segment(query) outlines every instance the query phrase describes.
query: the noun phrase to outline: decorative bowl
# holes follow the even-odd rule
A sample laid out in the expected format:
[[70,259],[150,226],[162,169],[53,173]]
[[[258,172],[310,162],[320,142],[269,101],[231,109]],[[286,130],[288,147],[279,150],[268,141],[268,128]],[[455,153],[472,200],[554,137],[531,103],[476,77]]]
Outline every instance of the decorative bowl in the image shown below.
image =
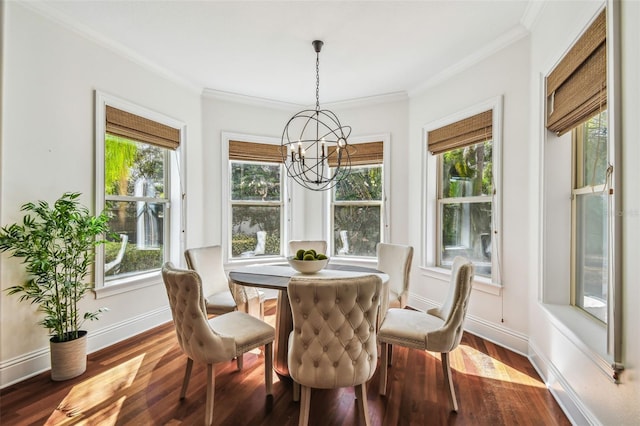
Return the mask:
[[314,260],[298,260],[291,256],[287,258],[287,259],[291,267],[297,271],[304,274],[312,274],[317,272],[323,269],[328,263],[330,259]]

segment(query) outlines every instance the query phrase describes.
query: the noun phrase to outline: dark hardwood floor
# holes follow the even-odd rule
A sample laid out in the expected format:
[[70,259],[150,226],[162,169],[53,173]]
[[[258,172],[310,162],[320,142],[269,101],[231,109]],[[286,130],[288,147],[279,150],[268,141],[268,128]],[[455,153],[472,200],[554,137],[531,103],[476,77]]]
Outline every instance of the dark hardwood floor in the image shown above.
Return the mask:
[[[177,343],[172,324],[168,323],[128,340],[89,355],[87,372],[77,378],[63,382],[51,382],[48,372],[0,390],[0,425],[61,425],[66,424],[103,425],[201,425],[204,419],[206,384],[206,366],[195,363],[186,399],[178,401],[186,360]],[[378,372],[368,384],[368,402],[372,425],[566,425],[570,423],[526,358],[465,332],[461,345],[451,355],[453,374],[460,408],[457,414],[450,413],[438,354],[395,347],[393,367],[389,369],[389,383],[386,397],[378,396]],[[292,385],[274,375],[273,398],[266,399],[264,387],[264,356],[258,353],[245,354],[243,371],[237,372],[235,361],[216,365],[214,420],[215,425],[296,425],[298,420],[299,404],[292,402]],[[353,388],[331,390],[312,390],[310,425],[359,425]],[[274,323],[275,301],[267,301],[265,320]]]

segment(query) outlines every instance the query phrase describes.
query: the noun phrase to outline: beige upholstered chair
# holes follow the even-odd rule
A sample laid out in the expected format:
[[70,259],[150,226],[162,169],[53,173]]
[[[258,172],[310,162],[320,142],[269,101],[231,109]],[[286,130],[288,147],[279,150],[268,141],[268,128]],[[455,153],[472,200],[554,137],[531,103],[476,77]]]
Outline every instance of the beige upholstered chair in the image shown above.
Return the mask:
[[385,396],[387,379],[387,344],[399,345],[405,347],[436,352],[440,352],[445,383],[448,389],[449,402],[452,411],[457,411],[458,407],[449,364],[449,352],[453,351],[459,344],[463,333],[463,325],[471,291],[474,272],[473,264],[465,258],[459,256],[454,259],[452,270],[451,281],[448,294],[442,306],[423,312],[405,309],[390,309],[382,323],[378,332],[378,340],[382,345],[381,351],[382,355],[380,381],[380,394]]
[[267,396],[272,394],[272,346],[275,336],[274,328],[262,321],[246,313],[235,311],[207,319],[200,277],[196,271],[175,269],[168,261],[161,270],[168,297],[178,341],[181,348],[188,358],[180,398],[184,400],[194,361],[207,363],[207,390],[205,424],[210,425],[213,421],[214,392],[215,388],[215,363],[231,360],[235,357],[241,358],[243,353],[264,345],[265,363],[265,383]]
[[293,328],[289,338],[288,364],[289,372],[294,382],[294,400],[298,384],[302,389],[299,425],[308,425],[311,388],[334,388],[354,386],[362,418],[369,424],[366,390],[366,382],[374,375],[377,361],[376,325],[382,281],[377,275],[350,278],[316,279],[309,277],[292,277],[288,286],[288,295],[292,310]]
[[236,310],[236,309],[253,315],[262,319],[264,318],[264,295],[255,288],[240,286],[230,282],[224,270],[221,245],[187,249],[185,253],[186,262],[189,269],[195,270],[200,275],[204,291],[207,313],[217,315]]
[[296,254],[297,250],[302,249],[308,250],[309,249],[314,249],[317,253],[321,253],[326,254],[327,246],[327,242],[323,240],[289,240],[289,254],[292,256]]
[[[404,308],[407,304],[409,286],[410,272],[414,250],[412,246],[384,243],[378,243],[376,248],[377,252],[377,269],[385,273],[389,276],[388,293],[382,297],[379,323],[382,322],[386,313],[389,308]],[[388,365],[391,365],[392,359],[392,345],[388,345]]]

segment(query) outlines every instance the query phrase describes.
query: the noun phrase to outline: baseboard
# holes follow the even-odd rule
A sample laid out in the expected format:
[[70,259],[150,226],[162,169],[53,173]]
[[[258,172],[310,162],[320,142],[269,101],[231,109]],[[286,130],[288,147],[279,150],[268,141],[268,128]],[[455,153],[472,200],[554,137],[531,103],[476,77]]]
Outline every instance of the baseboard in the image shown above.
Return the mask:
[[[465,324],[465,331],[478,336],[486,340],[515,352],[524,356],[528,356],[528,336],[524,334],[474,316],[467,313]],[[422,296],[411,293],[409,297],[409,305],[415,308],[423,311],[435,307],[441,304]]]
[[[88,338],[88,353],[91,353],[136,335],[171,320],[171,313],[169,307],[167,306],[106,327],[91,331]],[[49,346],[0,362],[0,389],[11,385],[49,370],[50,366]]]
[[573,425],[599,425],[600,423],[584,405],[569,383],[565,380],[562,374],[556,368],[543,354],[532,341],[529,344],[529,360],[545,383],[551,393]]

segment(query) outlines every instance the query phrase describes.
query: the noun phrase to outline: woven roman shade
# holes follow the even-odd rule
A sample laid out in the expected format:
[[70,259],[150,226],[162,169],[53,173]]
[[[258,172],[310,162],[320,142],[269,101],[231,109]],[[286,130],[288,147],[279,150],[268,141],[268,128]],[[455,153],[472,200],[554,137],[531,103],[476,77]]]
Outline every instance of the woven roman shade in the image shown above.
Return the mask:
[[[348,150],[352,167],[353,166],[383,164],[383,144],[382,140],[377,142],[373,142],[352,144],[348,144],[346,149]],[[331,147],[329,153],[329,159],[328,163],[330,167],[337,167],[337,157],[333,153],[336,147]]]
[[606,49],[606,10],[603,10],[600,14],[555,68],[551,72],[546,79],[547,112],[546,123],[547,128],[559,135],[566,133],[587,120],[598,112],[606,109],[607,100]]
[[107,105],[106,108],[106,132],[113,135],[173,150],[178,149],[180,142],[180,130],[157,122]]
[[247,142],[231,140],[229,142],[229,160],[248,161],[252,161],[278,163],[282,163],[281,145]]
[[431,154],[436,155],[448,151],[472,145],[488,140],[492,139],[492,132],[493,110],[486,111],[445,126],[429,131],[427,136],[428,144],[428,149]]

